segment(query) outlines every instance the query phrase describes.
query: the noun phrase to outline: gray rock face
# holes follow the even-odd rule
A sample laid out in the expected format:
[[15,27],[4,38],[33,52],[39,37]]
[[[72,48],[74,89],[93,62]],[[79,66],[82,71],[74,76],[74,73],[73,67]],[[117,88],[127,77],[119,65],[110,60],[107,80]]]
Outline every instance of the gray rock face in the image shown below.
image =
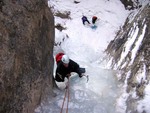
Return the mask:
[[125,8],[125,9],[130,10],[136,9],[142,7],[142,6],[139,0],[120,0],[123,4]]
[[0,113],[33,113],[34,109],[47,94],[52,95],[52,86],[53,64],[53,56],[54,34],[55,36],[54,29],[54,18],[52,14],[47,5],[47,1],[43,0],[26,0],[22,1],[16,0],[0,0]]
[[[106,51],[109,56],[109,58],[113,58],[112,63],[112,68],[116,68],[122,72],[121,75],[121,80],[124,82],[128,74],[127,84],[128,86],[126,90],[128,93],[133,91],[135,88],[136,94],[139,98],[135,100],[129,96],[129,98],[127,102],[128,105],[128,109],[132,109],[130,110],[136,112],[136,106],[134,109],[129,107],[132,104],[136,105],[134,104],[138,101],[136,100],[140,99],[144,97],[144,92],[145,86],[149,83],[150,79],[150,32],[150,8],[149,4],[139,11],[135,17],[131,20],[131,14],[127,19],[125,24],[121,30],[118,33],[115,39],[111,41],[106,50]],[[147,77],[142,77],[142,75],[143,71],[146,76]],[[141,43],[137,50],[137,46],[139,42]],[[122,60],[121,56],[123,56],[124,53],[124,57]],[[127,44],[129,48],[128,49],[130,50],[127,50]],[[138,81],[137,78],[140,78]],[[132,42],[133,40],[133,44]]]

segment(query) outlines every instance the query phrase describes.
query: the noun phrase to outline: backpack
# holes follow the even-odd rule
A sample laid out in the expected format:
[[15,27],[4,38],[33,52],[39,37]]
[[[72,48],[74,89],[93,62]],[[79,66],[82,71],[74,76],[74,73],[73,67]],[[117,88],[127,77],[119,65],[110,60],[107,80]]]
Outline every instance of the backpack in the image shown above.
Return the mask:
[[97,19],[96,15],[95,17],[94,15],[92,18],[92,22],[94,25]]
[[58,63],[61,59],[64,54],[65,53],[58,53],[55,58],[56,62],[57,65]]

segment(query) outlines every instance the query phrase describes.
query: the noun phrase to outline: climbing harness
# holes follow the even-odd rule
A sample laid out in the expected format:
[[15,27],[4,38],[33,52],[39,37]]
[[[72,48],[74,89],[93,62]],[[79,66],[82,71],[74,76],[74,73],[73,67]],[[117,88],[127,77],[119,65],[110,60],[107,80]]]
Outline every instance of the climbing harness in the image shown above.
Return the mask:
[[68,98],[67,104],[66,113],[68,113],[69,100],[69,78],[68,76],[68,80],[65,90],[65,96],[64,97],[62,106],[61,111],[60,113],[64,112],[63,111],[63,109],[66,98]]

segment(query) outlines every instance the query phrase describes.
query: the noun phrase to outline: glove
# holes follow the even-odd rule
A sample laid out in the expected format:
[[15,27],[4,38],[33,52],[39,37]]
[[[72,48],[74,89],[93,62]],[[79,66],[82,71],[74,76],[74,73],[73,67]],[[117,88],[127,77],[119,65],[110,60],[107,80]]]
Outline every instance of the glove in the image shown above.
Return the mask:
[[86,75],[83,74],[85,73],[81,73],[79,76],[80,78]]
[[79,75],[80,79],[83,75]]

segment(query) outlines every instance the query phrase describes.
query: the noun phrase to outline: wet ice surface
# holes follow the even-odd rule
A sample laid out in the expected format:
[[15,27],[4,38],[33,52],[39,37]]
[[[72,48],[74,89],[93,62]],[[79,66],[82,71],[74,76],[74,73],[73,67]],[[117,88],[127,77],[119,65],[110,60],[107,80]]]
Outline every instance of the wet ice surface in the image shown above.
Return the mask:
[[[87,78],[85,77],[79,78],[78,75],[77,75],[73,73],[72,77],[70,78],[69,85],[69,97],[70,95],[69,102],[68,113],[115,113],[115,107],[116,99],[119,93],[119,89],[117,86],[117,80],[115,80],[114,74],[111,70],[107,70],[101,69],[98,67],[97,67],[92,68],[91,66],[89,70],[87,67],[87,72],[86,72],[89,76],[89,80],[87,83]],[[50,99],[35,110],[36,112],[37,113],[60,113],[62,107],[63,101],[65,94],[65,89],[63,90],[54,90],[54,92],[58,95],[52,99]],[[66,112],[67,102],[67,98],[66,98],[63,112]]]

